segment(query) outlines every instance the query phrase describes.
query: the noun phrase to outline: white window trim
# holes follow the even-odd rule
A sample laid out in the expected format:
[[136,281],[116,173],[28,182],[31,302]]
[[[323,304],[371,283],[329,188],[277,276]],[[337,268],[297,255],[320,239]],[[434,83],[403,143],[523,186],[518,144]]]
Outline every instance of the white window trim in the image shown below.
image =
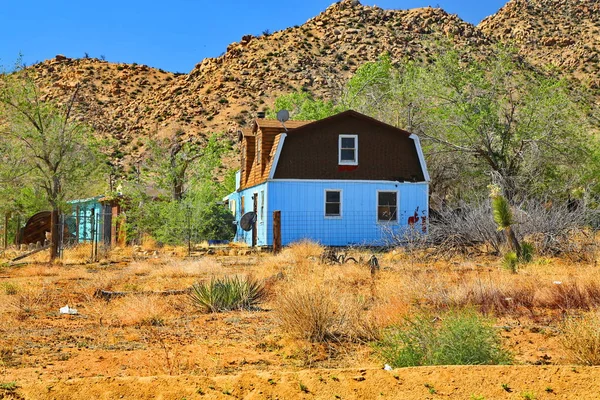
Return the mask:
[[[358,147],[358,135],[356,134],[340,134],[338,140],[338,165],[358,165],[359,156]],[[342,151],[342,139],[344,138],[353,138],[355,142],[355,161],[344,161],[341,159]]]
[[[400,196],[399,190],[377,190],[375,202],[376,202],[376,209],[375,216],[377,224],[383,224],[394,225],[400,223],[399,217],[400,211],[400,201],[399,194]],[[396,193],[396,220],[379,220],[379,193]]]
[[[324,207],[323,212],[324,218],[329,219],[342,219],[343,213],[343,193],[342,189],[324,189],[324,193],[323,202]],[[340,196],[340,214],[338,215],[327,215],[326,212],[327,196],[327,192],[334,192],[332,191],[339,192]]]
[[265,200],[265,193],[264,189],[261,189],[260,193],[259,191],[258,206],[259,220],[262,222],[260,223],[264,222],[264,218]]

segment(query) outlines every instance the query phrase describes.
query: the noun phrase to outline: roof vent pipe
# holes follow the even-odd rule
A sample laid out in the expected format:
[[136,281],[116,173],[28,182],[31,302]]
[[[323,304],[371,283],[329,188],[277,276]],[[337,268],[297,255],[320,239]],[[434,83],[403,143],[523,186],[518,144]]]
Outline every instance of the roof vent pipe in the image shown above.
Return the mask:
[[261,112],[257,112],[257,118],[262,119],[266,118],[265,117],[265,112],[263,111],[259,111]]

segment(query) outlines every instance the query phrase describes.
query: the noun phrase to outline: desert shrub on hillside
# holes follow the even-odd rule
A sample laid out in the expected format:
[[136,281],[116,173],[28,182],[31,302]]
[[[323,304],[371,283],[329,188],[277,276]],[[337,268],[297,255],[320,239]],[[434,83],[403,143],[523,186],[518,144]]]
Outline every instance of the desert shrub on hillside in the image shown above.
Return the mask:
[[474,365],[507,364],[512,360],[510,354],[502,348],[499,334],[492,325],[491,321],[481,316],[472,310],[464,310],[450,312],[440,318],[435,318],[427,314],[420,314],[408,319],[401,325],[391,329],[377,345],[378,350],[382,358],[393,367],[403,367],[429,365]]
[[249,310],[256,309],[259,303],[265,299],[266,295],[263,284],[255,279],[249,277],[241,278],[237,276],[235,277],[226,277],[217,279],[213,279],[209,282],[202,283],[198,283],[192,286],[192,290],[190,294],[190,299],[194,305],[204,312],[219,312],[231,310],[239,310],[244,309]]

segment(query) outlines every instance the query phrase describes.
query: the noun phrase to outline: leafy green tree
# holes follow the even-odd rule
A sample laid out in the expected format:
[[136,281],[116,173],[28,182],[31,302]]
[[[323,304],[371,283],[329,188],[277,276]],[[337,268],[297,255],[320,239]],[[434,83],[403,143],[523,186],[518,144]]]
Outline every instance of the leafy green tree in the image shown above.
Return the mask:
[[[572,98],[566,83],[544,75],[523,64],[511,49],[498,46],[490,56],[478,61],[455,50],[443,50],[432,64],[425,65],[409,62],[394,67],[385,55],[377,62],[364,65],[349,82],[344,105],[418,134],[425,139],[425,150],[432,168],[459,165],[455,179],[457,187],[467,188],[476,183],[481,193],[491,178],[499,183],[510,201],[527,196],[547,194],[564,195],[569,184],[578,184],[574,178],[577,166],[588,157],[586,134],[589,130],[585,112]],[[459,183],[468,180],[469,186]],[[432,157],[441,163],[431,162]]]
[[127,211],[128,238],[139,241],[145,233],[162,243],[169,244],[180,244],[208,239],[231,239],[234,232],[233,217],[227,209],[218,203],[229,191],[226,182],[217,181],[216,176],[223,169],[221,160],[230,150],[229,142],[217,135],[212,135],[206,140],[187,136],[181,131],[176,131],[172,136],[162,139],[150,139],[148,145],[149,151],[138,165],[138,175],[124,185],[124,193],[130,204]]
[[211,178],[216,168],[221,167],[220,158],[226,149],[226,142],[220,137],[213,135],[205,142],[195,137],[185,137],[185,131],[177,130],[172,136],[162,139],[151,139],[148,144],[149,152],[147,156],[149,162],[146,163],[148,175],[152,178],[159,188],[169,191],[173,200],[179,201],[183,198],[190,185]]
[[275,101],[273,109],[268,110],[267,115],[268,118],[275,118],[277,112],[283,109],[289,111],[292,119],[299,120],[319,120],[335,114],[344,110],[345,108],[336,104],[332,101],[325,101],[320,99],[316,99],[308,92],[298,91],[292,93],[280,96]]
[[[52,230],[53,244],[50,258],[56,257],[58,245],[56,238],[58,231],[57,227],[59,211],[68,198],[84,194],[92,188],[94,181],[104,182],[102,167],[104,164],[99,142],[88,127],[74,118],[74,107],[78,97],[78,88],[74,89],[70,99],[62,106],[46,101],[35,81],[26,70],[18,70],[12,73],[0,75],[0,148],[11,153],[3,153],[2,160],[4,167],[0,179],[9,181],[13,188],[24,186],[43,191],[45,201],[52,210]],[[10,197],[15,206],[20,190],[12,190]],[[7,167],[13,169],[7,173]]]

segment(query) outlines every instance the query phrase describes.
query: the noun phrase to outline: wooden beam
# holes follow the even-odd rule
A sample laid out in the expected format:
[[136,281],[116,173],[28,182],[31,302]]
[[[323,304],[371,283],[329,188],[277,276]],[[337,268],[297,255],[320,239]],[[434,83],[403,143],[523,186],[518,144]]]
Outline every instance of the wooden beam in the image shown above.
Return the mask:
[[273,214],[273,252],[276,254],[281,251],[281,211],[274,211]]
[[31,251],[27,253],[21,255],[11,260],[11,263],[28,257],[39,252],[49,249],[52,245],[53,244],[49,244],[47,245],[42,247]]

